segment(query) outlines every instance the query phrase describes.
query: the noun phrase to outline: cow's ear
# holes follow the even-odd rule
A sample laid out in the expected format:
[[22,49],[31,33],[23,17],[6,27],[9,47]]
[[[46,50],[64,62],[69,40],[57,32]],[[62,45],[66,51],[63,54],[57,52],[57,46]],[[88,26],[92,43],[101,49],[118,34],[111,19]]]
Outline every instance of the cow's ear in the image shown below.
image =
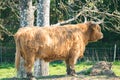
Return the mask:
[[96,26],[96,24],[95,23],[90,21],[90,22],[87,23],[88,27],[91,28],[95,28]]

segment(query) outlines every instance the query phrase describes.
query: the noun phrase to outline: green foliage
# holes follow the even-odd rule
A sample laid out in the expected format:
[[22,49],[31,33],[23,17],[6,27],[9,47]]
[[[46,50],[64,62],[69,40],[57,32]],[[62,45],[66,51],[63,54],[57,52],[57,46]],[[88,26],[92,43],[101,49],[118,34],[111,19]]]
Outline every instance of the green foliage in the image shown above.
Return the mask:
[[1,11],[1,18],[3,19],[8,17],[11,11],[12,10],[8,7],[5,8],[5,9]]
[[[95,6],[99,11],[103,12],[106,11],[106,12],[115,14],[119,15],[120,7],[119,2],[120,4],[120,0],[95,0],[97,1],[91,0],[51,0],[50,7],[50,23],[53,24],[66,20],[67,20],[73,17],[83,9],[90,8],[92,10],[93,10]],[[1,0],[0,3],[1,7],[0,8],[0,24],[4,26],[4,27],[8,29],[8,31],[9,31],[14,34],[19,27],[19,10],[18,5],[19,7],[19,1],[7,0]],[[114,33],[108,31],[113,31],[116,32],[116,26],[120,27],[119,26],[118,24],[120,20],[116,18],[110,16],[106,16],[104,26],[102,25],[104,29],[103,30],[107,29],[104,31],[104,35],[105,35],[103,40],[97,43],[97,46],[99,43],[108,42],[119,43],[119,34]],[[82,22],[84,21],[83,16],[83,15],[87,16],[88,20],[89,20],[93,19],[91,17],[95,17],[95,16],[99,15],[99,17],[102,16],[96,13],[92,13],[88,12],[83,14],[78,18],[78,19],[69,23],[75,23]],[[9,43],[14,42],[13,38],[9,38],[6,33],[1,32],[2,34],[2,38],[4,38],[4,41],[0,41],[3,45],[7,45]],[[37,1],[33,0],[33,4],[36,5],[37,5]],[[111,34],[113,34],[112,36],[111,38]],[[108,28],[105,27],[107,26]],[[88,16],[92,16],[90,17]],[[35,14],[36,16],[36,13]],[[109,30],[108,29],[109,27]]]

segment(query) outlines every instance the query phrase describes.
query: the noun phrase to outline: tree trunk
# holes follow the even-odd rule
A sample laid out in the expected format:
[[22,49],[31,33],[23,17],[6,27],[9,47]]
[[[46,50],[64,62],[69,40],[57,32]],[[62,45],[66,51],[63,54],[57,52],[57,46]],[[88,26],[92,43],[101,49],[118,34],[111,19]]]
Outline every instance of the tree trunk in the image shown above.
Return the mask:
[[[50,11],[50,0],[38,0],[37,11],[37,26],[48,26],[50,21],[49,22],[50,15],[49,17]],[[38,77],[41,76],[45,76],[49,75],[49,63],[42,60],[39,60],[39,59],[35,62],[34,71],[34,76]]]
[[[22,27],[29,26],[33,26],[34,22],[34,9],[32,5],[32,0],[21,0],[19,1],[20,13],[20,26]],[[24,66],[24,60],[21,56],[20,60],[20,64],[19,69],[17,72],[17,77],[26,77],[26,74]]]
[[20,26],[24,27],[27,26],[33,26],[34,24],[34,12],[35,8],[36,7],[32,6],[32,0],[20,0],[20,4],[19,2],[20,6]]

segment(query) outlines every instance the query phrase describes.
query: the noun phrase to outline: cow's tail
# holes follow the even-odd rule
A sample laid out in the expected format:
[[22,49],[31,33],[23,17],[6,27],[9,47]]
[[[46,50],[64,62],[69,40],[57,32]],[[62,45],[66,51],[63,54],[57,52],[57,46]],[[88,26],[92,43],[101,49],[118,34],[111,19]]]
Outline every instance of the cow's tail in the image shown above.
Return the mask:
[[14,41],[16,42],[16,47],[15,60],[15,66],[17,70],[19,69],[20,61],[21,54],[20,53],[20,41],[18,40]]

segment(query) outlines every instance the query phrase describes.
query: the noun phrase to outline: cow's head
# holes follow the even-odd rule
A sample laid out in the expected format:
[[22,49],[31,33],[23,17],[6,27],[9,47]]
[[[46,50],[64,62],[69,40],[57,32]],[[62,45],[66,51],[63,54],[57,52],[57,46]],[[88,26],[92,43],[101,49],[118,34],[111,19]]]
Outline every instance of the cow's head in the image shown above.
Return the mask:
[[89,37],[88,41],[93,42],[103,38],[103,33],[101,31],[101,27],[99,26],[100,25],[93,22],[86,22],[88,23],[84,23],[87,25],[88,29],[87,33],[90,35],[88,35]]

